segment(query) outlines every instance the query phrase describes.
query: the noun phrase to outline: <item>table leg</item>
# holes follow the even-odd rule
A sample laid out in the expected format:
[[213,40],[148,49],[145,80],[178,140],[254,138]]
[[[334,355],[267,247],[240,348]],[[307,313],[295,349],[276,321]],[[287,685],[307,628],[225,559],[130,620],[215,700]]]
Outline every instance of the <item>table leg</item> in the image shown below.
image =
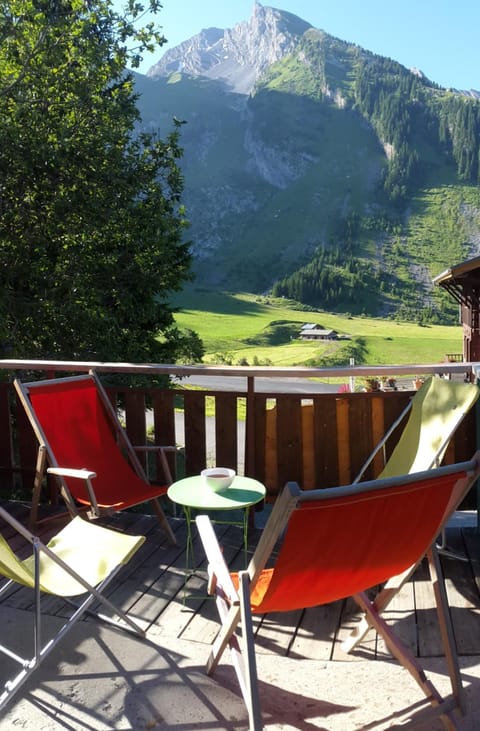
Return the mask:
[[192,526],[192,511],[190,507],[184,505],[183,509],[186,522],[187,532],[186,548],[185,569],[183,588],[183,595],[182,602],[184,606],[186,605],[187,595],[186,585],[189,577],[195,572],[196,567],[193,543]]
[[183,506],[186,521],[187,531],[186,554],[186,574],[190,571],[194,572],[196,568],[194,550],[193,546],[192,523],[192,519],[191,508],[188,506]]

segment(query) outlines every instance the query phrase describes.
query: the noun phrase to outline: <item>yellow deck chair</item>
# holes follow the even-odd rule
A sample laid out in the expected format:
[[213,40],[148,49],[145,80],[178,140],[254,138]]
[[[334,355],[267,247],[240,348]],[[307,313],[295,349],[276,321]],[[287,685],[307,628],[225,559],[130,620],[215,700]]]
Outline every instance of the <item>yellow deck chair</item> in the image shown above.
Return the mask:
[[[427,379],[422,386],[412,397],[403,411],[377,444],[353,481],[360,481],[373,461],[373,469],[368,478],[390,476],[428,469],[439,464],[454,433],[479,396],[480,390],[476,385],[451,381],[434,376]],[[301,489],[313,489],[322,485],[316,475],[314,427],[314,405],[302,403],[301,414],[301,433],[299,437],[302,446]],[[265,437],[265,482],[268,490],[276,493],[279,484],[277,424],[276,407],[266,410]],[[389,457],[391,440],[403,429],[400,440]],[[344,478],[344,482],[352,480],[347,467],[348,476]]]
[[[4,537],[0,534],[0,574],[8,580],[0,588],[0,598],[15,583],[33,589],[35,604],[33,614],[33,654],[27,658],[21,657],[11,648],[0,643],[0,652],[20,666],[20,671],[0,688],[0,710],[8,702],[73,625],[90,607],[95,600],[109,611],[109,616],[96,612],[96,617],[142,636],[146,634],[140,626],[104,596],[103,591],[122,567],[129,561],[145,540],[144,536],[129,536],[91,523],[77,516],[45,545],[4,509],[0,507],[0,517],[32,546],[33,554],[21,561],[10,547]],[[82,597],[65,623],[51,639],[44,640],[42,631],[41,598],[43,593],[63,598],[71,605],[70,597]]]
[[[418,472],[439,466],[450,441],[458,426],[479,397],[480,390],[476,385],[442,379],[434,376],[427,379],[392,426],[381,440],[365,463],[354,481],[359,482],[367,468],[379,451],[383,451],[385,465],[377,479],[382,479],[404,474]],[[416,567],[412,566],[401,575],[390,578],[376,598],[376,606],[379,611],[385,610]],[[365,616],[357,625],[348,639],[343,643],[342,648],[348,653],[364,638],[371,626]],[[408,415],[408,420],[398,441],[389,458],[385,462],[385,447],[390,436]],[[454,558],[465,560],[462,556],[449,550],[446,545],[445,528],[441,531],[441,540],[438,546],[441,553]]]
[[[383,453],[384,466],[377,479],[427,470],[440,464],[450,441],[458,426],[475,403],[480,394],[480,389],[475,385],[462,382],[455,382],[434,376],[428,378],[412,398],[407,406],[377,445],[362,467],[354,482],[360,481],[366,470],[381,449]],[[389,438],[405,419],[408,414],[408,420],[397,444],[387,460],[385,451]]]
[[[367,615],[393,655],[412,676],[425,695],[429,713],[440,717],[446,729],[458,729],[453,711],[462,707],[462,684],[454,642],[445,588],[435,544],[437,534],[480,474],[480,452],[470,461],[413,474],[334,488],[301,491],[296,483],[288,483],[277,500],[247,570],[234,574],[230,574],[210,520],[207,515],[197,516],[196,521],[208,561],[209,593],[215,596],[221,626],[211,650],[206,672],[213,673],[226,647],[230,649],[233,664],[248,711],[250,731],[258,731],[263,728],[258,687],[252,615],[287,612],[328,603],[351,596]],[[421,561],[426,554],[428,558],[437,607],[438,618],[452,689],[451,698],[442,697],[424,671],[419,661],[385,621],[366,591]]]

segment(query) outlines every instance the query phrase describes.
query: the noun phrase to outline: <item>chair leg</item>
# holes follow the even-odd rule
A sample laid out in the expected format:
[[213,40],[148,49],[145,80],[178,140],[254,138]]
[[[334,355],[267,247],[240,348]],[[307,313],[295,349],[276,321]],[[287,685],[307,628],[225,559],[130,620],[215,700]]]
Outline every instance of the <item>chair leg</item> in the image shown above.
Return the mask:
[[[7,682],[2,693],[0,690],[0,711],[25,682],[31,676],[41,663],[50,653],[55,648],[59,642],[84,613],[88,613],[101,620],[125,631],[131,631],[141,637],[145,636],[144,631],[139,627],[133,628],[127,625],[121,625],[117,622],[109,617],[93,612],[88,612],[88,607],[91,601],[83,603],[77,610],[66,622],[58,632],[53,639],[35,649],[35,652],[31,659],[24,659],[14,654],[5,647],[0,645],[0,652],[5,655],[17,661],[22,667],[16,676]],[[40,627],[37,617],[34,630],[35,632],[35,637],[34,644],[41,643]],[[117,609],[117,613],[121,618],[130,623],[132,621],[123,613],[120,614]]]
[[240,609],[237,605],[230,608],[222,596],[217,593],[215,597],[217,608],[221,622],[221,627],[219,632],[213,643],[207,663],[206,668],[207,674],[212,674],[217,666],[222,655],[227,646],[231,646],[231,642],[236,628],[240,619]]
[[[409,579],[415,570],[418,564],[415,564],[402,573],[389,579],[385,584],[382,590],[378,593],[373,602],[376,611],[380,613],[384,611],[396,595],[401,588]],[[352,631],[350,635],[345,639],[341,646],[343,651],[347,653],[351,652],[364,638],[372,626],[369,622],[367,616],[364,616],[358,623]]]
[[441,566],[437,549],[434,547],[429,550],[427,555],[436,602],[436,606],[439,623],[439,627],[441,635],[453,693],[462,712],[464,711],[465,701],[464,693],[456,648],[453,628],[450,613],[448,607],[448,600]]
[[[247,710],[249,718],[249,731],[261,731],[263,725],[260,706],[254,642],[253,626],[250,605],[250,580],[248,571],[239,572],[240,583],[239,587],[240,605],[230,607],[221,594],[216,593],[216,602],[221,624],[221,629],[214,642],[207,664],[207,674],[212,674],[227,646],[229,647],[232,662]],[[242,638],[241,643],[235,631],[241,619]]]
[[406,670],[410,673],[425,695],[428,702],[432,705],[435,715],[440,717],[447,731],[454,731],[458,729],[458,725],[452,713],[458,707],[456,700],[443,698],[430,680],[428,680],[422,667],[408,647],[396,636],[376,609],[373,603],[368,598],[365,592],[361,592],[353,597],[366,614],[370,625],[374,627],[384,640],[390,652]]
[[45,474],[46,460],[47,453],[45,445],[40,445],[38,451],[36,464],[31,508],[28,526],[30,530],[34,529],[37,523],[38,517],[38,509],[40,501],[42,484],[43,478]]
[[441,534],[441,539],[436,543],[437,552],[449,558],[450,558],[465,562],[468,562],[468,557],[455,551],[447,546],[446,531],[444,527]]
[[240,596],[241,618],[244,667],[245,691],[244,695],[247,706],[251,731],[260,731],[263,727],[258,689],[258,680],[256,662],[252,617],[250,603],[250,578],[247,570],[239,573],[240,587]]
[[176,538],[161,506],[157,498],[153,498],[151,501],[154,510],[164,531],[166,532],[168,542],[172,545],[176,545],[177,543]]

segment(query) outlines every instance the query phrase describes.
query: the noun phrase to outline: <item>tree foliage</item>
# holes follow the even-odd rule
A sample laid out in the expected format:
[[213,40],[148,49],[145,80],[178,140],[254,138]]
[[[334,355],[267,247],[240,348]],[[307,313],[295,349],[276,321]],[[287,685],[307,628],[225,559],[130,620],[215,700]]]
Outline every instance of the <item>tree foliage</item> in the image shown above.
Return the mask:
[[[144,7],[130,0],[122,14],[114,12],[109,0],[0,0],[0,338],[4,355],[26,358],[50,358],[170,362],[201,357],[201,342],[192,334],[176,330],[168,296],[190,277],[191,260],[188,243],[184,241],[186,222],[181,200],[183,182],[178,164],[182,151],[179,145],[179,123],[174,122],[164,138],[139,132],[139,118],[131,73],[125,67],[138,65],[143,50],[165,40],[152,25],[136,29]],[[148,8],[157,12],[160,3],[151,1]]]
[[319,248],[310,262],[289,276],[275,282],[272,288],[272,295],[279,297],[284,297],[324,309],[337,310],[351,310],[374,314],[378,307],[379,273],[374,267],[358,260],[354,254],[355,242],[360,226],[360,218],[353,214],[338,222],[329,247]]
[[418,148],[418,141],[422,135],[429,140],[431,147],[454,161],[459,180],[474,183],[479,183],[480,125],[480,105],[477,99],[464,95],[441,92],[428,80],[416,76],[395,61],[377,56],[373,56],[359,63],[355,83],[355,103],[360,112],[372,123],[382,140],[392,146],[393,153],[390,158],[384,184],[386,192],[394,199],[403,199],[418,183],[421,164]]

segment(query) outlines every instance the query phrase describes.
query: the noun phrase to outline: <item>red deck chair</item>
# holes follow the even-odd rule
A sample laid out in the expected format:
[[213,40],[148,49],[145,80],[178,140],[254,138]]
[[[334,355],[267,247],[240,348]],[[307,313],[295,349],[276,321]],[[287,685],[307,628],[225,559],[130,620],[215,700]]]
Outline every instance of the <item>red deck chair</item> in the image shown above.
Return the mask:
[[[456,728],[453,708],[461,708],[462,687],[445,592],[435,541],[444,524],[480,473],[480,452],[472,461],[406,476],[366,482],[345,487],[301,491],[296,483],[288,483],[275,505],[247,570],[238,574],[229,574],[208,516],[198,516],[196,520],[208,560],[210,593],[215,595],[222,627],[213,645],[206,670],[213,673],[225,648],[229,647],[248,711],[251,730],[262,729],[251,614],[288,611],[324,604],[352,596],[384,640],[390,651],[412,675],[434,708],[429,711],[441,717],[447,730]],[[452,696],[445,701],[425,675],[418,661],[387,624],[365,591],[420,562],[426,554],[429,560],[431,577],[434,585],[439,623],[453,691]],[[268,568],[272,553],[286,528],[273,568]],[[240,625],[241,637],[236,634]]]
[[175,447],[159,447],[166,480],[164,485],[150,485],[142,466],[100,382],[94,373],[82,376],[25,383],[15,380],[15,387],[39,442],[39,452],[32,504],[32,523],[36,521],[42,481],[47,463],[47,473],[55,476],[59,482],[61,493],[71,514],[78,513],[78,506],[88,506],[90,518],[150,501],[171,543],[175,543],[175,537],[158,500],[160,496],[165,495],[172,480],[165,452]]

